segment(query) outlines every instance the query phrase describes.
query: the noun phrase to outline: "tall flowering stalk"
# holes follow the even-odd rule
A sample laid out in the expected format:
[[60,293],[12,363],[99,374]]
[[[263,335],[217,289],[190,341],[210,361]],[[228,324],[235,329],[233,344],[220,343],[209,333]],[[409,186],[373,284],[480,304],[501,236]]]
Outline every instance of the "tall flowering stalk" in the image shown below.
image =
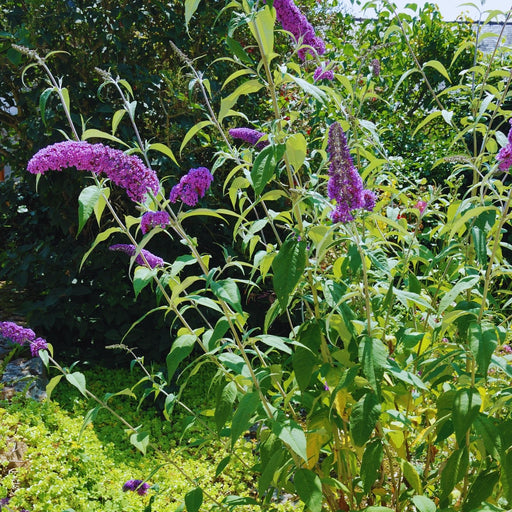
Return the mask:
[[102,144],[93,144],[83,141],[65,141],[48,146],[40,150],[32,157],[27,166],[27,170],[34,174],[42,174],[51,170],[58,171],[73,167],[81,171],[89,171],[98,175],[103,174],[109,178],[115,184],[125,189],[128,196],[135,202],[144,202],[149,188],[156,195],[159,189],[159,182],[156,173],[147,167],[143,163],[137,156],[125,154],[123,151],[111,148]]
[[260,140],[266,134],[257,130],[245,127],[241,127],[239,128],[233,128],[229,130],[229,135],[234,139],[239,139],[252,145],[256,147],[256,149],[261,150],[269,144],[268,140]]
[[36,335],[32,329],[23,327],[13,322],[7,321],[5,322],[0,322],[0,336],[8,340],[21,346],[30,345],[31,355],[34,357],[38,356],[39,350],[46,350],[48,347],[46,340],[40,337],[36,337]]
[[376,199],[375,194],[371,191],[364,188],[363,180],[354,166],[347,143],[345,133],[338,122],[334,122],[329,128],[328,149],[330,158],[329,179],[327,188],[329,199],[336,201],[336,206],[331,215],[332,221],[346,223],[354,219],[352,212],[358,209],[365,209],[369,211],[373,210]]
[[186,175],[181,178],[179,183],[172,188],[170,195],[170,202],[174,203],[179,199],[189,206],[195,206],[199,200],[200,197],[203,197],[213,181],[213,176],[207,168],[203,167],[191,169]]

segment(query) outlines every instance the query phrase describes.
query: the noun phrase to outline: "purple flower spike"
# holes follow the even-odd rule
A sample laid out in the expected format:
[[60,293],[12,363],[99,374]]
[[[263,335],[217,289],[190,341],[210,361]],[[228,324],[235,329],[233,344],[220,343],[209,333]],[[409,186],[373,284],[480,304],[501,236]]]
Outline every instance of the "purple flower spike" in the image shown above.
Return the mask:
[[[135,259],[136,263],[142,266],[146,266],[146,262],[143,260],[145,259],[150,268],[153,269],[157,267],[164,266],[164,260],[161,258],[144,249],[142,249]],[[123,252],[131,256],[133,256],[136,252],[136,247],[131,244],[116,244],[109,247],[109,250]]]
[[335,209],[331,214],[331,219],[335,222],[346,223],[354,219],[352,211],[363,208],[370,211],[374,208],[376,199],[375,194],[369,190],[365,190],[362,179],[354,166],[352,158],[350,154],[345,135],[339,123],[334,122],[329,129],[328,150],[330,158],[329,179],[327,189],[329,199],[337,201]]
[[170,195],[170,202],[174,203],[179,199],[189,206],[195,206],[199,200],[200,197],[203,197],[213,181],[213,176],[207,168],[203,167],[198,167],[200,168],[191,169],[186,175],[181,178],[179,183],[172,188]]
[[[499,150],[497,157],[499,164],[498,166],[500,170],[505,172],[509,171],[512,166],[512,127],[509,131],[507,138],[508,138],[508,144]],[[509,123],[512,125],[512,118]]]
[[316,82],[320,80],[327,80],[331,81],[334,80],[334,71],[329,69],[325,69],[324,65],[317,67],[314,73],[313,79]]
[[33,174],[43,174],[50,170],[60,171],[64,169],[73,167],[81,171],[90,171],[96,174],[104,174],[115,184],[125,189],[129,197],[135,202],[144,202],[149,188],[154,194],[158,193],[159,183],[156,173],[145,166],[137,156],[125,154],[123,151],[111,148],[102,144],[93,144],[83,141],[66,141],[48,146],[40,150],[32,157],[27,166],[27,170]]
[[276,11],[276,18],[282,24],[283,29],[291,33],[298,43],[301,39],[303,44],[312,48],[303,48],[299,49],[298,53],[300,60],[305,60],[307,53],[320,55],[324,54],[326,50],[324,41],[319,37],[315,35],[315,30],[309,22],[306,17],[295,4],[293,0],[274,0],[273,5]]
[[155,212],[151,211],[143,214],[140,225],[141,230],[143,234],[145,234],[155,227],[160,227],[164,230],[170,223],[170,218],[169,214],[165,211],[161,211]]
[[129,491],[136,492],[141,496],[146,495],[148,490],[150,486],[148,483],[142,481],[142,480],[133,479],[127,481],[123,486],[123,492]]
[[22,346],[29,344],[32,356],[34,357],[38,356],[39,350],[46,350],[48,347],[46,340],[40,337],[36,338],[34,331],[28,328],[25,328],[13,322],[8,321],[6,322],[0,322],[0,336]]
[[256,147],[256,149],[261,150],[269,144],[268,140],[259,140],[266,135],[262,132],[249,128],[241,127],[243,128],[234,128],[229,130],[229,135],[234,139],[239,139],[244,141]]
[[381,69],[381,65],[379,60],[375,58],[371,61],[370,66],[372,73],[374,77],[378,77],[380,74]]

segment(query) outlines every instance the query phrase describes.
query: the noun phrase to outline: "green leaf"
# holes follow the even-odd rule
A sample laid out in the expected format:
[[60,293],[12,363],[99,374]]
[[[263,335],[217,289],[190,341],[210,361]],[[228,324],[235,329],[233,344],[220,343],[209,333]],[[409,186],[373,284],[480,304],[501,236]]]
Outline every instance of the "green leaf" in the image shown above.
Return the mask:
[[60,381],[63,375],[62,374],[54,377],[49,381],[46,387],[46,391],[47,399],[50,400],[52,392]]
[[282,245],[272,263],[273,274],[273,286],[277,296],[280,305],[283,310],[287,307],[290,294],[293,292],[296,286],[303,275],[306,265],[306,242],[293,239],[288,239]]
[[411,307],[410,303],[416,304],[418,306],[422,309],[427,309],[432,311],[433,309],[430,303],[423,297],[416,293],[409,292],[404,290],[394,289],[394,293],[397,298],[405,307],[409,308]]
[[[199,5],[201,0],[185,0],[185,21],[187,33],[188,33],[189,27],[189,23],[192,17],[196,11]],[[190,512],[192,511],[187,511]]]
[[221,100],[221,105],[220,110],[218,116],[218,121],[220,124],[226,116],[231,115],[231,109],[236,103],[241,95],[247,95],[252,93],[257,92],[264,86],[259,80],[253,79],[254,80],[249,80],[243,83],[233,92],[228,96]]
[[480,280],[480,276],[476,275],[472,276],[466,276],[461,279],[446,293],[444,295],[440,301],[438,311],[439,316],[454,302],[458,295],[465,291],[474,287]]
[[260,335],[256,338],[263,343],[284,353],[291,354],[292,350],[287,343],[291,343],[291,339],[273,335]]
[[509,507],[512,507],[512,450],[509,450],[501,459],[501,474],[500,481],[503,488],[503,493],[508,503]]
[[149,443],[149,434],[145,432],[135,432],[130,437],[130,443],[136,448],[144,455],[146,454],[146,450]]
[[[493,419],[480,413],[473,423],[476,435],[483,441],[484,447],[487,453],[481,453],[483,459],[488,454],[494,458],[499,459],[502,448],[501,441],[500,431],[493,421]],[[479,452],[483,452],[480,448]]]
[[368,443],[365,448],[362,459],[360,472],[363,490],[366,495],[371,489],[376,480],[379,478],[381,465],[383,458],[383,446],[381,440],[377,438]]
[[478,367],[479,372],[483,375],[487,377],[487,371],[493,354],[498,344],[498,334],[494,325],[488,322],[484,322],[480,323],[475,321],[470,323],[468,331],[469,342],[470,348]]
[[198,487],[188,492],[185,496],[185,503],[187,512],[198,512],[203,502],[203,493],[202,488]]
[[174,342],[166,359],[168,379],[171,379],[181,362],[191,353],[197,337],[194,335],[186,334],[178,337]]
[[90,249],[86,252],[82,259],[80,266],[80,271],[83,265],[90,254],[98,244],[108,239],[110,235],[116,232],[121,232],[121,229],[118,227],[111,227],[105,231],[98,234]]
[[46,104],[48,99],[51,94],[51,93],[55,91],[56,90],[52,87],[53,88],[48,88],[43,91],[40,96],[39,105],[41,116],[44,125],[45,124],[46,126],[46,119],[45,115],[46,111]]
[[297,382],[301,391],[307,390],[312,374],[314,367],[319,363],[318,354],[322,333],[320,325],[316,322],[311,322],[304,325],[299,332],[298,339],[301,345],[297,345],[292,356],[292,364]]
[[293,167],[297,172],[303,164],[305,160],[307,153],[307,142],[304,136],[300,133],[295,133],[289,137],[286,141],[286,154],[288,161]]
[[303,430],[299,424],[292,420],[283,416],[272,423],[272,432],[292,450],[296,454],[300,456],[305,461],[307,461],[307,444],[306,437]]
[[375,392],[380,393],[380,381],[384,371],[387,366],[387,362],[388,350],[381,340],[370,338],[365,336],[359,345],[359,356],[364,373],[364,374],[372,386]]
[[436,504],[430,499],[425,496],[416,495],[412,497],[412,501],[418,512],[436,512],[437,508]]
[[103,406],[99,405],[94,408],[88,411],[84,418],[79,434],[78,438],[80,440],[83,433],[88,424],[92,423],[95,419],[98,413],[102,408],[103,410]]
[[415,492],[419,494],[423,494],[423,490],[420,477],[417,471],[413,465],[409,461],[405,460],[401,460],[401,464],[403,475],[404,477]]
[[301,78],[292,75],[287,73],[285,76],[285,79],[295,82],[304,92],[310,95],[323,104],[326,101],[327,97],[326,93],[320,88]]
[[445,465],[441,473],[440,484],[442,497],[445,498],[451,493],[457,483],[464,478],[469,464],[469,456],[465,445],[464,448],[453,451],[447,460]]
[[101,131],[96,129],[88,129],[82,133],[82,140],[84,141],[91,138],[97,138],[110,140],[118,143],[127,147],[130,147],[120,139],[106,132]]
[[283,449],[278,449],[274,451],[271,457],[266,464],[265,463],[258,482],[258,492],[260,496],[264,495],[270,486],[276,474],[282,469],[283,463],[286,464],[285,457],[286,453]]
[[260,398],[258,392],[251,392],[244,395],[240,401],[233,417],[231,428],[231,439],[233,448],[241,434],[245,432],[251,426],[250,420],[260,404]]
[[70,374],[65,374],[66,380],[71,384],[78,389],[83,396],[87,397],[86,390],[86,381],[85,376],[79,372],[75,372]]
[[213,292],[217,297],[225,302],[233,308],[237,313],[243,314],[243,309],[241,303],[241,297],[240,292],[236,283],[233,279],[227,279],[211,283],[211,288]]
[[143,288],[147,286],[157,275],[158,273],[157,269],[150,269],[146,267],[138,266],[135,270],[133,281],[133,286],[135,294],[135,297],[137,297]]
[[95,185],[91,185],[91,186],[84,188],[81,192],[78,199],[79,203],[78,215],[79,221],[79,226],[77,234],[78,235],[93,212],[94,208],[102,194],[102,188]]
[[354,443],[358,446],[363,446],[369,439],[379,419],[381,411],[381,407],[376,394],[372,392],[368,392],[353,406],[349,421],[350,425],[350,432]]
[[264,54],[268,61],[271,61],[274,45],[274,30],[275,18],[273,10],[271,10],[269,6],[266,6],[256,14],[254,21],[250,21],[248,25],[256,41],[261,41]]
[[201,130],[207,126],[215,124],[211,121],[207,120],[206,121],[202,121],[196,124],[190,128],[183,139],[182,143],[180,147],[180,154],[181,156],[183,150],[190,140]]
[[115,131],[116,133],[119,124],[126,113],[126,109],[120,109],[115,112],[112,118],[112,135],[115,136]]
[[101,188],[102,193],[98,200],[94,206],[94,211],[98,226],[100,226],[102,214],[107,204],[107,201],[110,196],[110,188]]
[[501,474],[497,471],[482,471],[476,478],[470,488],[462,507],[462,512],[470,512],[474,510],[481,510],[479,508],[483,501],[494,495],[494,488],[498,481]]
[[237,389],[235,381],[231,381],[222,389],[218,396],[214,417],[218,431],[222,429],[227,420],[228,420],[232,417],[233,409],[233,405],[237,396]]
[[179,165],[174,154],[170,148],[166,145],[162,143],[154,143],[149,145],[148,150],[154,150],[159,152],[167,156],[177,165]]
[[300,469],[295,472],[294,483],[296,491],[300,498],[311,512],[321,512],[322,508],[323,495],[322,490],[322,483],[318,475],[308,469]]
[[484,267],[487,263],[487,253],[486,234],[484,230],[477,226],[472,226],[471,233],[476,256],[479,263]]
[[219,476],[224,470],[228,465],[231,459],[231,455],[228,455],[221,460],[217,466],[215,474],[215,478],[219,477]]
[[251,176],[252,186],[257,196],[261,195],[264,188],[271,179],[283,154],[283,147],[270,145],[261,150],[260,152],[256,157],[251,170]]
[[431,60],[423,64],[423,69],[426,67],[431,67],[435,69],[441,74],[451,83],[451,82],[450,78],[446,69],[442,63],[436,60]]
[[452,419],[457,441],[459,445],[463,445],[465,442],[465,435],[478,415],[482,403],[480,395],[476,389],[472,388],[462,388],[457,391],[454,398],[452,415]]

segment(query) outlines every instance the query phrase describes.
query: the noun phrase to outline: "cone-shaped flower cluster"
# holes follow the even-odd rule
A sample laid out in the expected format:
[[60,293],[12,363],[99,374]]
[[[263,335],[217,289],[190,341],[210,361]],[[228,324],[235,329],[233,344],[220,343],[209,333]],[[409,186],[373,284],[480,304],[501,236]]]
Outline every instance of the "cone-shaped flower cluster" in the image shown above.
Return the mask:
[[256,147],[256,149],[261,150],[269,144],[268,140],[259,140],[265,135],[264,133],[250,128],[243,127],[239,128],[234,128],[229,130],[229,135],[234,139],[239,139],[252,145]]
[[203,197],[213,181],[213,176],[207,168],[203,167],[198,167],[200,168],[191,169],[186,175],[181,178],[179,183],[172,188],[169,200],[173,203],[180,199],[189,206],[195,206],[197,203],[200,197]]
[[335,122],[329,128],[328,150],[330,158],[329,179],[327,188],[329,199],[335,200],[337,204],[331,215],[332,221],[345,223],[353,220],[352,211],[359,209],[365,209],[370,211],[374,208],[376,199],[375,194],[371,191],[364,188],[362,179],[358,172],[355,168],[348,147],[345,135],[339,123]]
[[34,155],[27,165],[27,170],[34,174],[43,174],[50,170],[60,171],[67,168],[75,168],[81,171],[90,171],[98,175],[103,174],[109,178],[112,182],[126,190],[128,196],[135,202],[144,202],[148,189],[152,190],[154,194],[158,193],[159,183],[156,173],[145,166],[137,156],[126,154],[122,151],[111,148],[102,144],[93,144],[83,141],[66,141],[48,146],[42,149]]
[[[501,171],[509,171],[512,166],[512,127],[508,134],[508,144],[499,150],[497,157],[499,164],[498,166]],[[512,126],[512,118],[510,122]]]
[[[144,249],[142,249],[137,256],[135,260],[137,264],[142,266],[146,266],[146,261],[151,269],[164,265],[164,260],[161,258]],[[132,256],[136,253],[136,247],[131,244],[115,244],[111,246],[110,245],[109,250],[114,251],[120,251]]]
[[133,479],[127,481],[123,486],[123,491],[132,491],[137,493],[142,496],[146,494],[150,486],[148,483],[142,481],[142,480]]
[[155,227],[160,227],[163,229],[168,226],[170,222],[170,218],[169,214],[165,211],[149,211],[144,213],[141,219],[140,227],[143,234],[145,234]]
[[318,66],[315,70],[313,78],[315,82],[316,82],[320,80],[327,80],[331,81],[334,80],[334,71],[331,69],[325,69],[325,65]]
[[48,348],[46,340],[35,335],[34,331],[28,328],[25,328],[13,322],[8,321],[6,322],[0,322],[0,336],[9,340],[14,343],[24,346],[25,344],[29,343],[32,356],[37,357],[39,350],[44,350]]
[[305,16],[295,4],[293,0],[274,0],[273,5],[276,11],[276,18],[282,24],[283,29],[291,33],[298,42],[301,41],[303,45],[309,46],[312,48],[301,48],[298,53],[300,60],[305,60],[307,53],[313,54],[315,52],[319,55],[324,54],[326,50],[325,43],[320,37],[316,36],[314,29]]

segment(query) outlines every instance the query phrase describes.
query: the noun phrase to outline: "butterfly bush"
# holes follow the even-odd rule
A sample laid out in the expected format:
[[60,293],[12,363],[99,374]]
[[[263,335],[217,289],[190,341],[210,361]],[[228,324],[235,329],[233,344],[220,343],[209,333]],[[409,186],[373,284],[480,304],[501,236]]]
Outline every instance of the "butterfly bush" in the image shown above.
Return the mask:
[[[497,157],[498,162],[498,166],[501,171],[509,171],[512,166],[512,127],[508,134],[508,144],[499,150]],[[512,125],[512,118],[510,122]]]
[[321,80],[327,80],[332,81],[334,78],[334,71],[332,70],[325,69],[325,65],[320,65],[322,66],[317,67],[314,72],[313,78],[315,82]]
[[334,210],[331,214],[331,219],[335,222],[340,222],[345,223],[354,219],[352,212],[358,209],[365,209],[369,211],[374,209],[376,198],[374,193],[368,189],[364,189],[363,181],[357,170],[354,166],[352,158],[350,154],[345,135],[343,130],[338,122],[333,122],[330,127],[328,141],[328,152],[330,157],[329,178],[327,189],[329,199],[336,201],[336,206]]
[[153,212],[155,211],[151,211],[143,214],[140,225],[141,230],[143,234],[148,233],[152,228],[156,227],[160,227],[164,230],[170,223],[170,216],[167,212],[163,211]]
[[[146,261],[151,269],[158,267],[164,266],[164,260],[161,258],[144,249],[142,249],[135,259],[136,263],[143,266],[146,266]],[[134,245],[130,244],[115,244],[111,246],[110,245],[109,250],[114,251],[120,251],[132,256],[136,253],[137,249]]]
[[122,151],[100,144],[93,144],[83,141],[65,141],[48,146],[40,150],[32,157],[27,166],[27,170],[33,174],[42,174],[51,170],[58,171],[73,167],[81,171],[90,171],[98,175],[103,174],[117,185],[125,189],[128,196],[135,202],[144,202],[149,188],[156,195],[159,189],[159,183],[156,173],[144,165],[140,158],[134,155],[128,155]]
[[239,128],[234,128],[229,130],[229,135],[234,139],[239,139],[252,145],[256,147],[256,149],[261,150],[269,144],[268,140],[259,140],[266,135],[264,133],[250,128],[243,127]]
[[192,207],[196,205],[199,199],[203,197],[213,181],[213,176],[207,168],[203,167],[191,169],[186,175],[181,178],[179,183],[172,188],[169,199],[173,204],[179,199],[184,203]]
[[141,480],[135,479],[131,479],[126,482],[123,486],[123,491],[125,492],[129,491],[136,492],[141,496],[146,495],[148,490],[150,486],[149,484]]
[[291,33],[297,41],[302,40],[302,43],[312,48],[303,48],[299,49],[298,53],[300,60],[305,60],[307,53],[314,55],[313,48],[317,55],[323,55],[326,50],[325,43],[322,38],[316,36],[314,28],[309,22],[306,17],[295,4],[293,0],[274,0],[273,5],[276,11],[276,18],[282,24],[283,29]]
[[48,347],[46,340],[40,337],[36,337],[36,335],[32,329],[23,327],[13,322],[7,321],[3,322],[0,322],[0,336],[8,340],[21,346],[28,344],[30,344],[31,356],[36,357],[40,350],[46,350]]
[[380,74],[381,68],[381,64],[379,60],[375,58],[371,61],[370,66],[372,73],[374,77],[378,77]]

